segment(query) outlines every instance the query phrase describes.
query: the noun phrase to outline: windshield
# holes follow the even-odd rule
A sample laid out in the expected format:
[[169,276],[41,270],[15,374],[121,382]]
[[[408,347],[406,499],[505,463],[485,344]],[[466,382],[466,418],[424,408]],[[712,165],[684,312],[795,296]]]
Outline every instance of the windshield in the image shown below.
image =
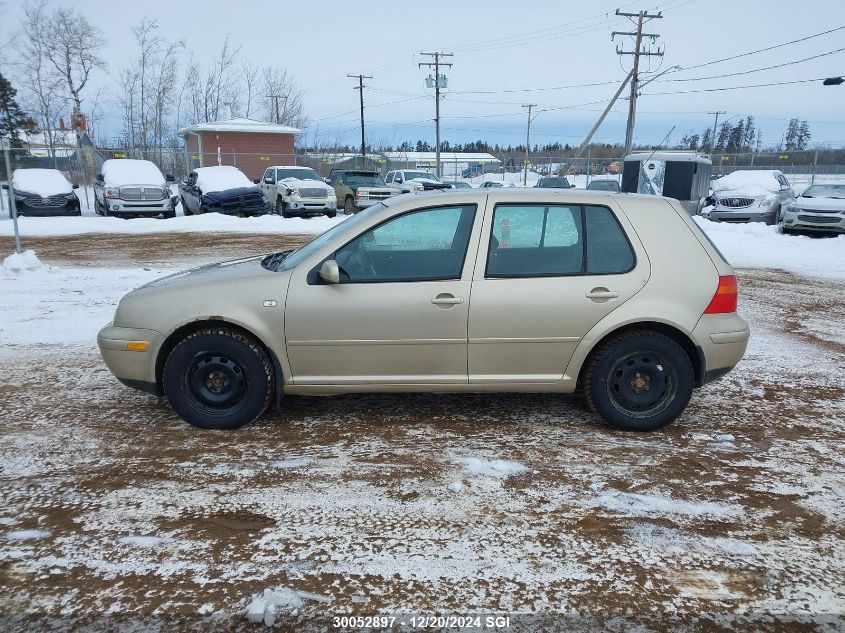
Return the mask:
[[356,214],[350,218],[337,224],[311,241],[298,248],[284,258],[277,266],[274,270],[281,271],[290,270],[332,241],[338,233],[363,222],[373,213],[377,212],[386,206],[381,203],[377,203]]
[[809,187],[802,195],[802,197],[820,197],[845,198],[845,184],[832,184],[828,185],[814,185]]
[[568,180],[564,177],[552,177],[550,178],[544,178],[539,181],[538,186],[542,188],[569,188],[570,184]]
[[279,179],[292,178],[303,180],[315,180],[322,181],[322,179],[315,170],[308,168],[302,168],[298,169],[282,169],[278,170],[279,175]]
[[587,188],[591,190],[612,191],[618,191],[619,189],[618,183],[616,181],[608,180],[597,180],[591,182]]
[[401,173],[403,173],[406,180],[421,179],[427,179],[436,181],[440,183],[440,179],[434,174],[430,172],[418,171],[405,171]]
[[347,172],[344,178],[345,183],[351,186],[353,185],[358,186],[386,186],[383,180],[378,174],[358,173],[351,173]]

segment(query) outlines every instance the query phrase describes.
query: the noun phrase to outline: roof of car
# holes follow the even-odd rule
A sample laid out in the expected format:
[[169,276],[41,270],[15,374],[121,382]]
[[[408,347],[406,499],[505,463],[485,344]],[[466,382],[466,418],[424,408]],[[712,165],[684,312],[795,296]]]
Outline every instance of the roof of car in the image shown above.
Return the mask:
[[571,202],[579,204],[589,204],[593,202],[600,204],[606,204],[608,197],[617,198],[639,198],[653,201],[661,198],[657,196],[640,194],[580,189],[555,188],[515,187],[506,188],[453,189],[422,191],[393,197],[382,201],[389,206],[399,200],[407,200],[409,196],[427,196],[447,202],[453,199],[481,198],[492,195],[497,200],[528,202],[539,201],[548,201],[550,197],[560,198],[561,203]]
[[267,168],[274,169],[309,169],[313,170],[313,168],[306,166],[284,165],[274,165],[276,166],[271,166]]

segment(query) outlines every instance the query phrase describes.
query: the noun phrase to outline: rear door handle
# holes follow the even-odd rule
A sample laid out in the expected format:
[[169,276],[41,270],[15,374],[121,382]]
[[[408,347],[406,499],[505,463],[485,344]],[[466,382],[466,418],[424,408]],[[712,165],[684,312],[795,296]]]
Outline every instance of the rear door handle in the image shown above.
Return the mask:
[[444,293],[445,294],[439,294],[434,298],[430,300],[433,305],[444,306],[450,306],[464,303],[464,299],[455,297],[453,295]]
[[611,299],[615,299],[619,297],[619,292],[611,291],[605,288],[595,288],[588,292],[585,296],[590,299],[596,301],[601,302],[606,301]]

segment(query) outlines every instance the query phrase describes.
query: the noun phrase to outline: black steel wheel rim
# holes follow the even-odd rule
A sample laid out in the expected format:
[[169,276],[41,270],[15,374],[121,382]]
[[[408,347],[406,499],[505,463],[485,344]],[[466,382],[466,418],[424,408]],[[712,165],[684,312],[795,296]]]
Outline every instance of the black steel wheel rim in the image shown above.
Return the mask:
[[220,412],[229,411],[243,402],[248,391],[248,378],[245,371],[237,361],[224,353],[216,352],[199,354],[193,359],[185,374],[185,387],[198,407],[209,412]]
[[677,390],[678,377],[674,365],[662,354],[651,351],[637,351],[625,355],[613,364],[607,379],[607,390],[610,401],[616,409],[631,417],[650,417],[664,411],[673,400]]

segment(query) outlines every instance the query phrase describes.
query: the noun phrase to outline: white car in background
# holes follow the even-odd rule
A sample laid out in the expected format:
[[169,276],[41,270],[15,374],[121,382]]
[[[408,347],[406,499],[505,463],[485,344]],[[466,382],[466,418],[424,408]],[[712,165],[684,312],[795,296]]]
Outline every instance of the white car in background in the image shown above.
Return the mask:
[[781,209],[792,202],[795,196],[793,189],[782,172],[775,170],[737,170],[712,182],[714,206],[708,215],[711,221],[744,223],[751,222],[764,222],[770,225],[777,223],[781,213]]
[[299,166],[274,166],[267,168],[260,182],[260,186],[277,214],[284,217],[299,216],[324,215],[335,217],[337,213],[337,202],[334,188],[326,183],[313,168]]
[[782,232],[787,233],[798,230],[825,233],[845,233],[845,182],[835,184],[821,184],[811,185],[796,199],[784,207],[779,225]]

